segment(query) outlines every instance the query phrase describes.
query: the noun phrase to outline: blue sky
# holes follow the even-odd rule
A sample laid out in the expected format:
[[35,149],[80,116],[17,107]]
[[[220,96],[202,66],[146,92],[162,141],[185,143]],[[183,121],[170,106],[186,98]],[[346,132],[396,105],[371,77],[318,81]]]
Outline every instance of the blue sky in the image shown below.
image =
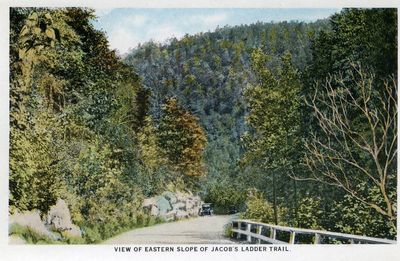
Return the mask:
[[329,17],[331,15],[341,10],[339,9],[263,9],[218,8],[216,9],[194,8],[176,9],[160,9],[119,8],[115,9],[95,9],[98,19],[93,22],[96,28],[105,31],[107,35],[112,49],[116,49],[122,54],[141,43],[151,40],[159,42],[164,42],[168,39],[174,37],[180,38],[187,33],[190,34],[215,30],[217,26],[248,24],[254,23],[258,21],[269,22],[289,21],[294,20],[307,22]]

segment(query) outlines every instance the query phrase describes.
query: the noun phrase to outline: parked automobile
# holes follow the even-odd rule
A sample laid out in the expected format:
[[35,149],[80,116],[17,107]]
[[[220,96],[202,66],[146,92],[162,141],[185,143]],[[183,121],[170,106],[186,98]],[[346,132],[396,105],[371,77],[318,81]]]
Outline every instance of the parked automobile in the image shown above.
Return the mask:
[[212,205],[209,203],[204,203],[206,204],[202,204],[201,208],[199,210],[199,214],[200,216],[209,215],[211,216],[213,213]]
[[237,208],[235,207],[237,206],[230,206],[229,208],[229,212],[227,213],[231,214],[235,214],[239,212]]

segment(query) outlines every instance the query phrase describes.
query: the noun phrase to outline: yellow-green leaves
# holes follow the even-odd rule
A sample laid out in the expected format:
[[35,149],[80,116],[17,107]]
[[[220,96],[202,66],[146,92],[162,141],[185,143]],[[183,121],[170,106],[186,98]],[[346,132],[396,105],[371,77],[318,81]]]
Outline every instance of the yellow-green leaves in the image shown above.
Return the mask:
[[201,176],[205,174],[202,158],[203,153],[207,139],[204,131],[198,122],[198,119],[191,114],[180,107],[176,98],[171,98],[166,101],[163,110],[164,114],[159,127],[159,143],[167,158],[171,167],[176,171],[187,176]]

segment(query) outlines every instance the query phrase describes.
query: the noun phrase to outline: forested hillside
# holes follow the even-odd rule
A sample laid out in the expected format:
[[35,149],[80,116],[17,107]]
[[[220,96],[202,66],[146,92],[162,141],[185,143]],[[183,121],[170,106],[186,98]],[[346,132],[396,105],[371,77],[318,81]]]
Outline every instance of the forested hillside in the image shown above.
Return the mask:
[[[349,9],[326,20],[309,23],[294,22],[266,23],[219,28],[214,32],[201,33],[193,36],[187,35],[180,40],[172,38],[165,45],[151,42],[141,45],[124,58],[124,62],[137,72],[144,87],[152,92],[150,113],[156,122],[161,112],[159,108],[167,97],[176,97],[183,105],[200,119],[209,139],[205,154],[206,176],[201,183],[206,199],[214,203],[218,212],[225,213],[234,207],[244,209],[246,199],[249,195],[246,189],[255,188],[260,192],[250,192],[251,197],[266,197],[275,209],[270,212],[270,219],[265,220],[295,225],[380,236],[394,233],[393,214],[386,222],[387,215],[393,207],[395,186],[389,177],[395,177],[395,161],[389,157],[396,155],[395,150],[388,148],[386,157],[379,160],[389,174],[379,181],[368,172],[380,171],[372,168],[370,164],[381,165],[375,160],[381,152],[369,153],[359,152],[366,147],[353,137],[356,133],[367,144],[377,138],[387,146],[396,140],[396,127],[394,122],[381,127],[388,133],[377,132],[365,125],[371,120],[369,113],[386,113],[375,111],[358,111],[353,108],[330,108],[334,111],[342,109],[341,114],[352,110],[352,117],[344,119],[352,126],[347,131],[353,133],[343,140],[337,140],[339,148],[336,152],[351,157],[355,161],[341,162],[325,151],[317,151],[331,159],[332,169],[327,166],[328,170],[343,173],[352,172],[354,167],[371,178],[359,177],[353,172],[354,184],[344,184],[337,181],[338,176],[329,176],[324,180],[313,178],[314,171],[324,171],[310,166],[310,153],[315,155],[315,136],[330,134],[345,126],[333,126],[327,130],[321,118],[311,116],[325,111],[329,99],[313,103],[312,98],[316,91],[329,84],[329,88],[351,90],[357,103],[347,105],[358,108],[363,91],[357,89],[359,77],[375,82],[370,88],[383,90],[373,95],[386,97],[382,102],[393,103],[382,84],[397,73],[396,14],[395,10],[363,10]],[[361,192],[375,183],[381,197],[387,199],[387,211],[374,212],[382,202],[364,199],[371,197],[371,192]],[[372,224],[356,225],[359,212],[365,213],[361,219]],[[337,133],[332,137],[321,138],[329,143],[345,133]],[[354,143],[355,148],[342,148],[349,145],[345,142]],[[392,107],[389,112],[391,121],[395,115]],[[385,119],[375,119],[378,126]],[[391,83],[390,89],[396,88],[396,83]],[[340,87],[336,86],[343,81],[347,83]],[[385,135],[393,136],[389,142]],[[366,186],[355,190],[353,186]],[[367,98],[368,105],[375,107]],[[345,173],[343,179],[349,182]],[[343,198],[343,188],[347,193]],[[371,230],[370,226],[379,226]],[[334,148],[322,147],[326,150]],[[318,92],[321,97],[325,94]]]
[[[152,120],[147,114],[148,108],[147,91],[142,88],[136,74],[119,60],[113,51],[108,48],[108,41],[103,33],[94,29],[90,20],[94,18],[92,9],[71,8],[50,10],[44,9],[19,9],[11,9],[10,52],[10,141],[10,213],[35,209],[40,210],[43,218],[58,198],[65,199],[71,210],[72,221],[80,227],[87,243],[97,242],[129,228],[153,224],[159,221],[142,211],[141,204],[144,197],[153,195],[163,189],[173,190],[184,178],[187,183],[204,173],[201,157],[206,138],[197,119],[172,100],[163,109],[163,122],[157,132]],[[169,136],[174,129],[174,134]]]
[[216,213],[224,214],[239,210],[243,217],[270,223],[395,239],[397,218],[397,11],[393,9],[345,9],[328,19],[310,23],[296,22],[264,23],[218,28],[214,31],[185,36],[162,44],[153,42],[143,43],[122,59],[110,48],[105,33],[95,29],[91,22],[95,18],[93,10],[82,8],[11,8],[10,15],[10,214],[38,209],[43,219],[59,198],[66,201],[70,210],[73,223],[81,228],[83,239],[71,238],[62,234],[61,239],[68,243],[95,243],[128,229],[166,221],[151,214],[142,207],[143,200],[167,191],[186,192],[200,195],[204,201],[213,203]]
[[[251,52],[257,48],[269,54],[271,58],[266,65],[275,68],[279,62],[280,56],[288,52],[292,54],[292,60],[296,67],[304,70],[307,64],[311,59],[311,39],[317,35],[321,30],[327,30],[331,27],[326,19],[312,23],[290,22],[275,23],[258,23],[250,25],[220,28],[213,32],[201,33],[193,36],[187,35],[181,40],[171,38],[166,45],[152,42],[146,43],[134,50],[124,58],[124,62],[135,70],[141,79],[143,87],[151,91],[151,105],[150,113],[156,122],[161,114],[161,107],[167,97],[176,97],[182,105],[198,117],[207,134],[209,141],[205,153],[205,163],[207,170],[207,176],[202,182],[203,190],[217,189],[219,194],[227,188],[243,190],[242,183],[235,180],[244,170],[238,168],[239,161],[243,153],[240,140],[249,129],[245,119],[247,105],[243,95],[244,89],[250,84],[256,81],[251,62]],[[244,203],[232,201],[230,204],[235,205]],[[230,208],[227,204],[220,202],[223,207]],[[219,185],[221,189],[214,187]],[[255,180],[253,184],[259,183]]]

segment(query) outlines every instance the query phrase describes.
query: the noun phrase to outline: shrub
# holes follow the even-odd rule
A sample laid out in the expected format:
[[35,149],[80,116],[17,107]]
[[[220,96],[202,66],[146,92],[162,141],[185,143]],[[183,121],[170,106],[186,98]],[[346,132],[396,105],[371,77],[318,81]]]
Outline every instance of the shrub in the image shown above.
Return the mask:
[[[396,219],[390,222],[387,218],[368,206],[361,203],[349,195],[345,195],[343,200],[335,202],[332,212],[331,218],[334,223],[334,229],[340,232],[375,237],[395,239],[397,234],[396,227]],[[376,199],[381,199],[379,196],[379,189],[369,189],[369,197]],[[393,200],[395,202],[396,193],[394,192],[389,195]],[[385,204],[377,200],[379,204]],[[361,182],[358,186],[362,186]]]
[[205,198],[205,201],[213,204],[214,209],[214,213],[219,214],[228,214],[232,208],[238,209],[239,210],[243,208],[246,196],[245,193],[233,186],[225,183],[219,183],[212,185],[207,194]]
[[298,227],[304,228],[315,229],[321,229],[322,226],[319,221],[323,219],[323,212],[321,208],[321,202],[319,198],[305,197],[299,201],[299,205],[297,213],[297,219]]
[[233,225],[232,227],[232,223],[229,223],[225,225],[224,228],[224,236],[228,238],[231,238],[233,233],[232,231]]
[[93,228],[89,227],[85,227],[83,230],[83,237],[85,240],[85,242],[91,244],[100,242],[102,239],[102,238],[97,228],[95,227]]
[[[265,223],[274,223],[274,211],[273,206],[270,202],[266,201],[263,194],[255,189],[251,189],[248,194],[248,198],[246,202],[246,210],[241,216],[241,218],[248,219]],[[286,224],[285,220],[288,211],[285,207],[277,206],[278,214],[278,221],[281,226]]]

